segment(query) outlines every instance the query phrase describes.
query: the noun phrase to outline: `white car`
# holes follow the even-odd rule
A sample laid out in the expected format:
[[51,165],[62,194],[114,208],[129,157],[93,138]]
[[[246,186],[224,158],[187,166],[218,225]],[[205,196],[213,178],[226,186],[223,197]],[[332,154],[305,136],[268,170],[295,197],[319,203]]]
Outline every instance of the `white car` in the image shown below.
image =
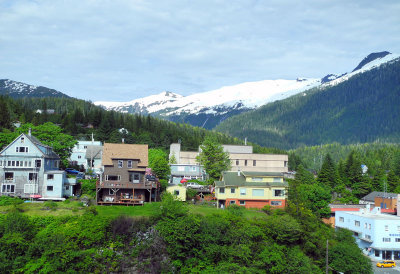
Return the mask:
[[186,186],[186,188],[201,189],[203,189],[203,185],[199,185],[198,183],[192,182],[188,182]]

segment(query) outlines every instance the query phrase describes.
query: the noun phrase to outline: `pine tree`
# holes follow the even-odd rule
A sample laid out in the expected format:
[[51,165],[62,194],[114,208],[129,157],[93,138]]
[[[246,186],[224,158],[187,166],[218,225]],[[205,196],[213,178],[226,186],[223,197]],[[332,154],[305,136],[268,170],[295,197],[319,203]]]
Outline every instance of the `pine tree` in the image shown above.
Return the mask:
[[224,152],[222,145],[217,142],[215,137],[206,137],[206,138],[200,147],[201,151],[198,157],[197,156],[197,161],[204,167],[211,180],[216,180],[220,179],[222,172],[230,169],[230,161],[228,153]]
[[318,175],[317,181],[321,184],[327,186],[328,186],[333,189],[334,188],[340,183],[338,171],[336,168],[335,164],[332,159],[329,153],[325,155],[325,157],[320,171]]

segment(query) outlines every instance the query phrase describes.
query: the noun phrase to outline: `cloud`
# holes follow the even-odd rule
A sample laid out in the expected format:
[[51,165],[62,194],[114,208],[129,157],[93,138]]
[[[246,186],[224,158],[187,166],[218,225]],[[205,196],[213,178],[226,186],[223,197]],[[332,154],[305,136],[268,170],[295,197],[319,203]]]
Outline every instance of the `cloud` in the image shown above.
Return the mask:
[[247,81],[282,78],[293,79],[299,76],[310,77],[321,77],[328,73],[340,73],[352,70],[362,58],[373,51],[387,50],[400,53],[400,6],[397,0],[382,1],[328,0],[291,1],[287,0],[261,1],[182,1],[78,0],[63,1],[53,0],[34,1],[22,0],[0,1],[0,77],[54,88],[80,98],[96,100],[129,100],[167,90],[188,94],[212,89]]

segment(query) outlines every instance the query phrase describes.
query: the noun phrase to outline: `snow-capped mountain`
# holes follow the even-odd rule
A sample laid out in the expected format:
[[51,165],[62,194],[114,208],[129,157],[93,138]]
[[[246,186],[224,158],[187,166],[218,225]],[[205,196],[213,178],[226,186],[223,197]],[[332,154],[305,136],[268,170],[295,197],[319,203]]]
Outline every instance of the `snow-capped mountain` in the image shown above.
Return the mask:
[[0,79],[0,95],[7,95],[13,98],[32,97],[70,97],[62,93],[53,89],[46,88],[46,87],[30,85],[23,83],[6,79]]
[[322,88],[338,84],[357,74],[370,70],[388,62],[397,60],[400,56],[386,52],[368,54],[352,72],[339,75],[330,74],[320,79],[297,78],[296,80],[268,80],[253,82],[248,82],[236,85],[223,87],[218,89],[195,94],[187,96],[184,96],[170,92],[163,92],[159,94],[146,97],[127,102],[95,102],[96,105],[100,105],[109,110],[114,110],[123,112],[147,114],[157,115],[176,122],[185,122],[210,129],[214,127],[226,118],[239,113],[257,108],[268,103],[286,98],[313,88]]

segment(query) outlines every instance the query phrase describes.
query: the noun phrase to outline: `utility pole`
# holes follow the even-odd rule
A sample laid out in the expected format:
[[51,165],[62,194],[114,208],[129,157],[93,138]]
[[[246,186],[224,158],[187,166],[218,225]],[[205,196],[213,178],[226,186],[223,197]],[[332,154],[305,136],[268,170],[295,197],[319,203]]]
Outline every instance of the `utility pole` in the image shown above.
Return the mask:
[[326,274],[330,273],[329,272],[329,271],[328,268],[329,270],[328,261],[328,245],[329,241],[327,238],[326,247]]

